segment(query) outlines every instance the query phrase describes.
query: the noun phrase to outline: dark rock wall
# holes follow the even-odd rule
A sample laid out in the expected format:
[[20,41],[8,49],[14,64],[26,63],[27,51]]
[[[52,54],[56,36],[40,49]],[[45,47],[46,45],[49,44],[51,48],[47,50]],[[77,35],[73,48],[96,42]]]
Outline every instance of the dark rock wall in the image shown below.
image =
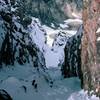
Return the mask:
[[64,50],[65,56],[64,63],[61,69],[63,77],[65,78],[68,77],[75,77],[79,76],[81,79],[82,74],[81,69],[81,40],[83,32],[83,29],[82,24],[81,26],[78,30],[76,34],[68,39]]
[[[33,42],[31,36],[30,38],[30,33],[28,33],[27,29],[27,25],[31,24],[32,19],[28,17],[23,19],[24,26],[20,23],[20,19],[16,16],[15,12],[17,11],[13,12],[11,10],[11,3],[1,2],[1,4],[0,5],[2,9],[0,9],[0,23],[1,21],[0,26],[0,41],[1,39],[0,48],[0,64],[2,68],[2,64],[10,65],[14,65],[15,63],[16,62],[17,62],[22,65],[26,63],[30,63],[32,62],[34,67],[38,67],[41,66],[45,68],[46,67],[45,65],[45,61],[43,53],[41,52],[37,45]],[[2,4],[4,6],[1,6]],[[27,22],[28,20],[28,24]]]
[[11,96],[4,90],[2,89],[0,89],[0,100],[13,100]]

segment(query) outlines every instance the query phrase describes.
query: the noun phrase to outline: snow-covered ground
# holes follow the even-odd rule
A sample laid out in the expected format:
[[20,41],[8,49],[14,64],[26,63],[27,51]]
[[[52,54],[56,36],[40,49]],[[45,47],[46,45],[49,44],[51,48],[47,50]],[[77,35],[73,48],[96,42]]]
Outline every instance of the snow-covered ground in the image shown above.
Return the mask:
[[47,68],[54,67],[58,67],[58,64],[61,63],[59,62],[63,60],[64,54],[62,48],[61,50],[57,50],[57,52],[51,50],[51,48],[48,48],[45,54],[45,59]]
[[[80,86],[80,82],[78,78],[76,78],[62,79],[61,75],[58,69],[54,68],[52,68],[48,69],[48,73],[53,80],[53,85],[51,88],[50,85],[45,79],[42,75],[40,71],[40,73],[30,65],[28,64],[23,66],[16,64],[16,66],[9,66],[4,68],[0,70],[0,88],[3,89],[4,89],[10,94],[13,99],[14,100],[98,100],[100,99],[94,96],[87,96],[87,93],[82,90],[81,90]],[[37,85],[37,89],[36,89],[32,86],[32,82],[35,78]],[[26,90],[25,88],[26,86]]]

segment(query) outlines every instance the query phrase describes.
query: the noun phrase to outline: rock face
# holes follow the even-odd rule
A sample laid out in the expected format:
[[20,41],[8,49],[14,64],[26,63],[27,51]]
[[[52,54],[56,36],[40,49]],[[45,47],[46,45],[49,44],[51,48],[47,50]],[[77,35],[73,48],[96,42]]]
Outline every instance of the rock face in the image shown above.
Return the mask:
[[[11,3],[7,3],[3,1],[1,1],[0,8],[1,8],[0,11],[0,65],[2,66],[3,63],[7,65],[14,65],[16,61],[17,62],[22,65],[26,63],[30,63],[32,62],[34,67],[38,67],[40,66],[45,67],[45,60],[43,54],[43,53],[39,48],[34,42],[31,37],[30,34],[28,26],[29,25],[32,23],[32,18],[28,17],[24,17],[23,19],[23,23],[21,25],[21,22],[17,15],[14,13],[17,11],[13,11],[12,12],[11,7],[14,7],[9,4]],[[34,22],[34,24],[38,24],[36,23]],[[33,30],[34,32],[36,31],[34,30]],[[24,26],[23,24],[24,22]],[[39,29],[39,26],[38,27]]]
[[1,89],[0,90],[0,100],[13,100],[11,97],[5,90]]
[[65,32],[59,32],[59,33],[55,35],[54,40],[52,46],[52,48],[57,49],[59,48],[57,47],[61,47],[64,48],[65,45],[68,38],[68,34],[67,36]]
[[83,29],[82,24],[81,26],[75,35],[69,38],[66,43],[65,50],[64,48],[65,58],[64,63],[61,70],[62,71],[62,75],[65,77],[63,78],[75,76],[79,76],[81,79],[82,74],[81,69],[81,40],[83,33]]

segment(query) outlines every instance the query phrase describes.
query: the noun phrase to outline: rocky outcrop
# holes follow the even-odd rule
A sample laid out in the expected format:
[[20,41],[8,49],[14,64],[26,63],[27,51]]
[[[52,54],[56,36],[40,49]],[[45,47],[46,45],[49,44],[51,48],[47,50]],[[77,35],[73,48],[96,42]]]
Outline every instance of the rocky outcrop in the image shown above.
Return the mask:
[[59,32],[59,33],[55,35],[54,40],[52,46],[52,48],[57,49],[59,47],[65,48],[64,47],[68,38],[69,37],[67,33],[63,32]]
[[65,49],[64,50],[65,56],[64,63],[61,69],[62,73],[62,75],[65,77],[63,78],[70,77],[79,76],[81,78],[82,75],[80,74],[82,74],[81,69],[81,40],[83,32],[83,29],[82,24],[81,26],[78,30],[76,34],[68,39],[66,43]]
[[[23,23],[21,23],[19,18],[18,17],[15,13],[17,11],[12,11],[11,8],[12,7],[9,2],[8,4],[5,2],[1,2],[0,7],[1,8],[3,9],[0,9],[0,39],[0,64],[2,67],[2,64],[10,65],[14,65],[15,63],[16,62],[17,62],[22,65],[26,63],[33,63],[34,68],[35,67],[38,67],[43,66],[41,67],[45,69],[45,61],[43,53],[40,49],[32,39],[32,36],[31,38],[29,30],[28,28],[28,24],[29,26],[32,22],[32,18],[31,17],[27,17],[23,18]],[[34,32],[36,31],[34,30],[33,30]],[[33,23],[36,24],[38,23]]]
[[0,90],[0,100],[13,100],[11,97],[5,90],[1,89]]

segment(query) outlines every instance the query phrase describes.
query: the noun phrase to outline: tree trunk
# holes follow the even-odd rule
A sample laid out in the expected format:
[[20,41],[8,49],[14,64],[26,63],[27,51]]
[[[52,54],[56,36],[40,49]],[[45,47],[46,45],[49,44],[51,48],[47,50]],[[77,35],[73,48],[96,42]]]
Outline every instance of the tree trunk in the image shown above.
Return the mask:
[[82,40],[82,50],[81,54],[82,64],[81,68],[82,66],[83,78],[83,88],[86,90],[90,90],[88,91],[94,90],[95,93],[100,96],[100,65],[98,64],[97,63],[97,54],[96,39],[96,38],[97,22],[99,17],[100,11],[100,0],[83,0],[83,7],[84,5],[83,12],[83,22],[84,30]]

